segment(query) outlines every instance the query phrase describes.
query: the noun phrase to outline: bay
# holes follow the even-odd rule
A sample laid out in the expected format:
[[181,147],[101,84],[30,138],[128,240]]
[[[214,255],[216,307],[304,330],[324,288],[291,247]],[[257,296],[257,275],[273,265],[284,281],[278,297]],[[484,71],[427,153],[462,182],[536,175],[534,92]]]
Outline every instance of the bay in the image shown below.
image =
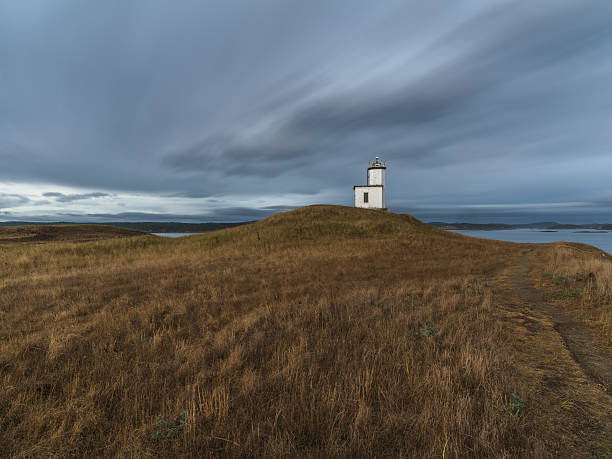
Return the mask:
[[557,230],[553,232],[549,230],[544,231],[536,229],[531,229],[517,228],[519,229],[501,230],[452,230],[453,232],[474,237],[521,243],[546,243],[563,241],[568,242],[577,242],[592,245],[612,254],[612,232],[600,232],[596,230]]
[[163,237],[175,238],[193,235],[196,234],[201,234],[199,233],[173,233],[169,232],[171,233],[150,233],[150,234]]

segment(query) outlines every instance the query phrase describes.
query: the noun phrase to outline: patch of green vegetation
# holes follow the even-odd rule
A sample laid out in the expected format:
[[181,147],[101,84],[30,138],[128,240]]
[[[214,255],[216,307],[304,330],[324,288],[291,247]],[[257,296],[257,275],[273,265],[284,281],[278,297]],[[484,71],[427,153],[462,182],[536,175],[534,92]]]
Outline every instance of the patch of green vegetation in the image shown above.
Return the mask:
[[158,420],[155,426],[155,430],[150,434],[150,439],[153,441],[157,441],[163,438],[175,438],[179,432],[183,430],[186,423],[186,411],[182,411],[177,417],[178,418],[172,420],[168,420],[162,419]]
[[554,278],[553,273],[547,272],[542,274],[542,279],[547,279],[549,280]]
[[510,415],[516,418],[522,417],[526,405],[524,399],[518,395],[514,393],[511,394],[512,402],[505,406],[501,408],[501,411]]
[[562,276],[558,276],[555,280],[554,283],[557,285],[563,285],[571,282],[576,280],[576,276],[570,276],[566,277]]
[[437,335],[439,331],[438,328],[433,325],[427,325],[423,327],[418,331],[413,334],[413,338],[424,337],[433,336]]
[[574,405],[572,401],[568,400],[565,400],[561,403],[561,407],[564,408],[569,408],[573,406]]
[[578,289],[569,290],[565,289],[563,290],[559,290],[548,293],[546,296],[550,298],[557,299],[563,299],[577,297],[582,295],[582,290]]

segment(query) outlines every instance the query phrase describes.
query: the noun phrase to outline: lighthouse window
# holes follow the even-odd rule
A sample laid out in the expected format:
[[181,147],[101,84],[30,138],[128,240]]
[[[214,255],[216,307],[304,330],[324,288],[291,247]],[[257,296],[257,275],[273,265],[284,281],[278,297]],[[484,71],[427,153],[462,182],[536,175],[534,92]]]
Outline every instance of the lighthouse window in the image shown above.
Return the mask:
[[369,201],[369,194],[368,192],[364,192],[364,196],[363,199],[364,203],[368,203]]

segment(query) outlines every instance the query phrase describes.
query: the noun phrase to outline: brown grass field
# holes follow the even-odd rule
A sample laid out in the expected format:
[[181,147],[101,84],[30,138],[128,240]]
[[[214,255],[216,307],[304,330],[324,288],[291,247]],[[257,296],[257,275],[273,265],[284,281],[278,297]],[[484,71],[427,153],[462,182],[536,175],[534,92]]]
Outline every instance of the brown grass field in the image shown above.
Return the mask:
[[[612,401],[607,371],[611,356],[612,260],[588,246],[514,244],[471,238],[432,228],[409,216],[337,206],[312,206],[280,214],[250,225],[178,239],[139,236],[75,243],[87,239],[77,226],[65,231],[60,239],[10,241],[0,234],[0,457],[443,457],[612,457]],[[113,227],[97,231],[102,238],[129,235]],[[601,367],[580,353],[589,348]]]
[[18,226],[0,227],[0,244],[23,243],[75,242],[83,242],[126,237],[132,237],[145,234],[134,230],[97,225],[83,225],[30,226]]

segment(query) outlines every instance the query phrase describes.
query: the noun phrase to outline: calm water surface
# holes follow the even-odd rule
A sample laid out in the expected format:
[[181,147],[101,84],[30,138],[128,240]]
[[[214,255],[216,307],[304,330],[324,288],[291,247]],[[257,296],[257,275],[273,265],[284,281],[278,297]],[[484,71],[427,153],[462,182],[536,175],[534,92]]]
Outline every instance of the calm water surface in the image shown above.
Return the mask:
[[542,232],[541,230],[527,229],[515,229],[511,230],[494,230],[490,231],[458,230],[454,230],[453,232],[475,237],[513,242],[526,243],[545,243],[562,241],[571,242],[577,242],[592,245],[612,254],[612,232],[599,232],[581,233],[577,231],[597,231],[595,230],[558,230],[555,232]]
[[197,234],[201,234],[199,233],[150,233],[157,236],[158,236],[174,238],[192,235]]

